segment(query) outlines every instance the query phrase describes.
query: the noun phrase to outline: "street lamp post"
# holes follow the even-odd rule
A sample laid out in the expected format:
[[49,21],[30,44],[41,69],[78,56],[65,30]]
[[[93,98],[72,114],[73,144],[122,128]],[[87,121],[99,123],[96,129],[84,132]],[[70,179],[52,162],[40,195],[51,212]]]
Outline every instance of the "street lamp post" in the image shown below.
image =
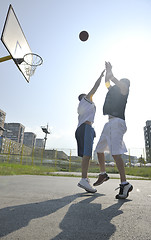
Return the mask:
[[44,141],[45,139],[44,144],[44,151],[45,149],[47,137],[47,134],[51,134],[50,133],[48,130],[48,125],[47,123],[47,127],[42,127],[41,126],[42,130],[45,134]]

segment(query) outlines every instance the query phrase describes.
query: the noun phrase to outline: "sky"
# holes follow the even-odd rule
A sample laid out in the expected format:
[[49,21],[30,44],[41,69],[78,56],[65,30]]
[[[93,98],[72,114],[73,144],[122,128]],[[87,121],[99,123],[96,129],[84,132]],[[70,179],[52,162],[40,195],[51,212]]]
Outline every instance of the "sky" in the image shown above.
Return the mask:
[[[6,122],[17,122],[25,125],[25,131],[30,131],[36,133],[37,138],[44,138],[44,134],[40,128],[48,124],[51,133],[48,137],[46,148],[51,149],[76,149],[75,131],[77,126],[78,120],[77,110],[79,94],[89,92],[105,67],[105,61],[110,61],[113,67],[113,75],[118,79],[125,77],[130,79],[131,84],[129,97],[125,113],[126,117],[127,131],[124,137],[124,140],[128,149],[143,149],[145,145],[143,129],[147,120],[151,120],[150,100],[151,86],[150,64],[151,48],[151,0],[45,0],[41,1],[33,0],[23,0],[1,1],[0,16],[0,31],[2,31],[9,5],[12,4],[21,26],[32,51],[40,55],[43,59],[43,65],[37,68],[35,73],[31,78],[28,84],[20,72],[17,68],[12,59],[6,62],[0,63],[0,71],[1,75],[0,82],[0,107],[6,114]],[[103,116],[102,109],[107,90],[105,86],[103,78],[99,88],[93,98],[97,108],[95,119],[93,126],[96,132],[96,137],[94,141],[94,149],[98,141],[105,122],[108,120],[107,116]],[[90,34],[88,40],[84,42],[80,41],[79,33],[84,30]],[[9,55],[2,42],[0,42],[0,58]]]

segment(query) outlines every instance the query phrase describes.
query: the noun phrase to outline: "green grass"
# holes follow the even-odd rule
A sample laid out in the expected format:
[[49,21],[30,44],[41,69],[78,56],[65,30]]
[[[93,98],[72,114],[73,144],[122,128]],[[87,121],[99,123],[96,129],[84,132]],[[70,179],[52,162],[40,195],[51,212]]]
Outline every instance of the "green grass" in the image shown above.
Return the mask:
[[50,172],[54,172],[54,169],[49,167],[44,166],[28,165],[15,164],[11,163],[12,164],[6,163],[0,163],[0,175],[46,175]]
[[[50,166],[34,165],[24,165],[12,163],[0,163],[0,174],[1,176],[8,175],[57,175],[55,172],[55,168],[49,167]],[[151,167],[130,167],[132,168],[126,167],[125,170],[127,175],[138,176],[145,178],[147,178],[151,180]],[[109,173],[118,173],[118,171],[116,167],[107,167],[106,170]],[[89,172],[96,173],[100,172],[99,171],[99,168],[95,166],[96,167],[90,167]],[[76,168],[76,172],[81,172],[81,168],[77,169]],[[63,171],[59,170],[62,172],[62,176],[66,176],[65,175],[65,174],[63,175]],[[74,169],[71,169],[71,172],[74,172]],[[75,175],[71,174],[67,176],[73,176]]]
[[[116,167],[106,167],[106,172],[111,173],[118,173],[118,171]],[[99,173],[100,172],[99,167],[98,165],[97,167],[95,166],[91,167],[90,165],[89,172],[95,173]]]
[[126,168],[126,173],[127,175],[138,176],[147,178],[151,179],[151,167],[133,167],[129,168]]
[[[151,179],[151,167],[125,167],[125,169],[126,175],[137,176],[138,176]],[[106,167],[106,172],[108,173],[112,173],[114,174],[119,173],[117,167]],[[93,166],[94,167],[90,168],[89,172],[99,173],[99,167]]]

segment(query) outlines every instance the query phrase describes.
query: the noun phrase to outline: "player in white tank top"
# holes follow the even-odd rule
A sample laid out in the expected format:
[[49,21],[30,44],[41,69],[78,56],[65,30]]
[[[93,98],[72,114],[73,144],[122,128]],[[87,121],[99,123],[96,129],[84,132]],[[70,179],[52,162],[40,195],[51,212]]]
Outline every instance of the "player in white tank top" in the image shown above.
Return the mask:
[[[95,83],[93,87],[89,93],[87,94],[80,94],[78,98],[80,102],[78,108],[78,126],[76,132],[76,136],[78,148],[78,153],[80,148],[80,152],[81,150],[81,142],[84,139],[85,145],[84,146],[84,150],[83,154],[79,154],[82,156],[82,177],[79,183],[78,182],[78,186],[84,189],[89,192],[93,192],[92,193],[96,192],[96,189],[92,188],[92,187],[89,182],[88,177],[88,173],[89,161],[91,157],[92,154],[85,154],[85,148],[87,148],[87,143],[89,144],[92,149],[93,142],[91,137],[90,142],[88,137],[88,139],[87,139],[83,138],[83,137],[81,133],[81,126],[82,124],[91,125],[93,124],[96,110],[95,104],[93,103],[92,98],[94,94],[98,88],[104,75],[105,69],[101,74],[97,81]],[[86,127],[87,131],[91,131],[92,130],[94,131],[92,127],[90,126],[91,127],[87,128]],[[87,132],[86,136],[92,136],[91,132],[88,132]],[[82,131],[85,130],[84,128]],[[79,138],[81,138],[82,136],[82,139]],[[90,152],[92,151],[87,151]]]

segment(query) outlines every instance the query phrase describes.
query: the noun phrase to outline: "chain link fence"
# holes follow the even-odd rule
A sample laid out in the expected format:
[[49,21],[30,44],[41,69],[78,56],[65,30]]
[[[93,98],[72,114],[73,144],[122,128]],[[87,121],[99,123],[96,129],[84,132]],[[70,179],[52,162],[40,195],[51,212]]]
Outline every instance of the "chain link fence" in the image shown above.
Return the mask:
[[[82,171],[81,170],[81,158],[77,156],[77,150],[75,149],[47,149],[45,150],[41,148],[30,148],[24,145],[20,147],[15,148],[14,146],[7,142],[7,147],[1,148],[0,155],[0,162],[14,163],[18,164],[27,165],[41,165],[46,166],[51,168],[55,171],[78,172]],[[122,155],[125,165],[125,166],[132,167],[151,166],[151,162],[150,164],[146,162],[145,157],[145,150],[142,148],[133,148],[129,149],[127,154]],[[96,154],[94,152],[90,165],[89,171],[93,170],[93,172],[98,172],[99,168]],[[115,163],[110,153],[105,153],[106,165],[106,166],[111,167],[115,167]],[[15,149],[19,149],[17,153],[17,150],[12,150],[11,145]]]

